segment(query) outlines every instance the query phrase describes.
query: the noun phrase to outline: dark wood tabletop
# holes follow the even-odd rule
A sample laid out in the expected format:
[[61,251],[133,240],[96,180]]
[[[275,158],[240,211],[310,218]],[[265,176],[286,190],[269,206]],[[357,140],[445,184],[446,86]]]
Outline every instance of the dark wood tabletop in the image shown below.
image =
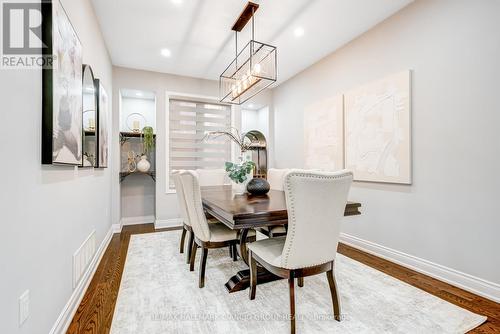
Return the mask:
[[[280,225],[287,224],[288,221],[285,195],[284,191],[270,190],[268,194],[261,196],[254,196],[249,194],[235,195],[232,191],[230,186],[215,186],[213,187],[202,187],[201,195],[204,208],[210,214],[232,229],[238,229],[251,228],[274,225]],[[359,215],[361,204],[353,202],[348,202],[345,211],[345,216]]]

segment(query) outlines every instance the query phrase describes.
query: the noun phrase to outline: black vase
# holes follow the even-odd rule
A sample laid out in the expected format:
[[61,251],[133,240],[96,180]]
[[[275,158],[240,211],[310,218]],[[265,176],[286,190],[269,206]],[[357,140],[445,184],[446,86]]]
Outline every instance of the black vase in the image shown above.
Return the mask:
[[270,186],[266,179],[259,178],[254,178],[248,182],[247,186],[247,190],[250,194],[255,195],[263,195],[269,192],[270,188]]

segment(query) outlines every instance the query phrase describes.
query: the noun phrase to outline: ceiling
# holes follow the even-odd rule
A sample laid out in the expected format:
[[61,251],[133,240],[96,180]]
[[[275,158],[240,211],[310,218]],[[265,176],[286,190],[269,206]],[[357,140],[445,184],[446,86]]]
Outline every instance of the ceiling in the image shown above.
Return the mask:
[[[220,74],[234,57],[235,50],[234,33],[231,28],[247,1],[237,0],[92,0],[106,42],[114,65],[201,78],[218,80]],[[412,2],[413,0],[263,0],[254,2],[261,4],[255,16],[255,39],[278,47],[278,83],[281,83],[363,33]],[[251,35],[249,23],[238,37],[240,47],[247,43]],[[165,47],[171,52],[169,57],[162,56],[161,51]],[[302,28],[303,35],[297,38],[296,33],[300,34]]]

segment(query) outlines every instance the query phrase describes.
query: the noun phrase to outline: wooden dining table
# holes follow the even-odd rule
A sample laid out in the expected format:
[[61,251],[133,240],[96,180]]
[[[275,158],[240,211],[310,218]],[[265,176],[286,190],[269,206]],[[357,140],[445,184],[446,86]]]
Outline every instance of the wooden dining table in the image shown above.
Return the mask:
[[[231,186],[212,186],[208,187],[202,187],[201,191],[202,203],[206,212],[228,227],[239,231],[239,255],[248,266],[248,261],[247,238],[249,229],[256,229],[268,226],[287,225],[288,219],[285,195],[283,191],[275,190],[271,190],[265,195],[255,196],[250,194],[236,195],[232,190]],[[225,285],[229,293],[243,290],[249,287],[250,277],[250,269],[245,269],[240,271],[230,278]],[[262,267],[258,267],[257,284],[261,284],[277,280],[281,278],[272,274]],[[359,210],[362,204],[348,201],[346,206],[344,216],[350,216],[362,214]]]

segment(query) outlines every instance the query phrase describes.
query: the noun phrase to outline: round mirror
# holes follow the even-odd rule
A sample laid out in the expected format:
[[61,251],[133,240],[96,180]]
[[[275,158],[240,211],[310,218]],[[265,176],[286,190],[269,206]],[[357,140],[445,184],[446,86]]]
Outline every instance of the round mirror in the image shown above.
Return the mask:
[[90,167],[95,166],[96,158],[97,141],[96,138],[97,131],[96,126],[96,111],[97,107],[96,96],[96,91],[94,83],[94,77],[93,72],[90,66],[83,64],[83,82],[82,86],[83,110],[83,153],[84,151],[83,160],[83,167]]

